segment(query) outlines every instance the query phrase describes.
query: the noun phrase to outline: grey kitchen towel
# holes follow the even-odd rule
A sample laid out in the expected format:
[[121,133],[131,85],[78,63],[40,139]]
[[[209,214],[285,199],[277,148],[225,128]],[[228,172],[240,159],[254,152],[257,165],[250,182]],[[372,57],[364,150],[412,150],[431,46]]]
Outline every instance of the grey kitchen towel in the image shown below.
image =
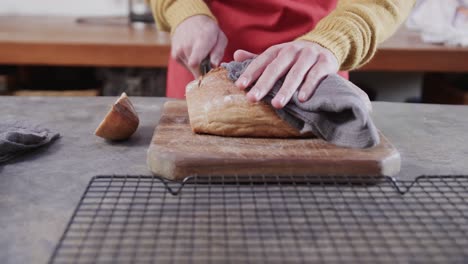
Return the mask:
[[45,128],[42,128],[38,126],[29,124],[27,122],[13,121],[0,121],[0,164],[10,160],[20,155],[38,148],[47,144],[57,139],[60,135]]
[[[276,110],[279,115],[290,124],[298,129],[303,133],[311,132],[316,136],[336,145],[341,146],[355,148],[369,148],[377,145],[380,141],[378,132],[371,118],[369,111],[369,106],[362,96],[363,92],[352,83],[337,74],[333,74],[325,78],[319,85],[310,99],[304,103],[298,100],[298,93],[296,92],[290,102],[282,109]],[[220,65],[228,70],[229,78],[233,81],[237,80],[252,60],[247,60],[242,62],[234,62],[224,63]],[[271,103],[271,101],[281,87],[284,77],[275,83],[274,87],[264,99],[267,103]]]

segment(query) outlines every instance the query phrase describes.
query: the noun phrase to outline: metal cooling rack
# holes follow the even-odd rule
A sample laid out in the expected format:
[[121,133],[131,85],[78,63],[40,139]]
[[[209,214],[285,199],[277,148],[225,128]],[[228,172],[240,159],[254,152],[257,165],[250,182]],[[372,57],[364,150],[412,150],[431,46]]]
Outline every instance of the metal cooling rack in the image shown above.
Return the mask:
[[49,263],[291,263],[314,262],[468,263],[468,176],[423,176],[412,182],[397,182],[390,178],[305,177],[299,178],[282,177],[274,178],[238,178],[234,177],[190,178],[182,184],[167,182],[156,177],[138,176],[97,176],[91,180],[51,258]]

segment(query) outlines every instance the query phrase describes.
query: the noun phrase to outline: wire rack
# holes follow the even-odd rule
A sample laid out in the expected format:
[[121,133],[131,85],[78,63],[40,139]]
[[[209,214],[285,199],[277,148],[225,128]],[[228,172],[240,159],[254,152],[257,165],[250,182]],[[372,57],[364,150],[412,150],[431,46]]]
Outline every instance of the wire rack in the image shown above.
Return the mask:
[[422,176],[413,182],[397,182],[391,178],[352,177],[275,177],[245,178],[229,177],[189,178],[181,184],[164,181],[158,177],[144,176],[97,176],[91,180],[51,258],[49,263],[302,263],[306,262],[429,263],[468,263],[468,176]]

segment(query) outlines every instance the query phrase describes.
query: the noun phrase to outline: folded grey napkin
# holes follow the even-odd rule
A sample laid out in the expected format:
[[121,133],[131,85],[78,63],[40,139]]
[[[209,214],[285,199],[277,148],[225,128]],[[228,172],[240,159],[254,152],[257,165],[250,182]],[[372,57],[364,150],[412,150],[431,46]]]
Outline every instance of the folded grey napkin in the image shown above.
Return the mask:
[[[325,78],[319,85],[315,91],[313,96],[307,102],[300,102],[298,99],[298,93],[296,92],[290,102],[282,109],[276,110],[279,115],[290,124],[298,129],[303,133],[311,132],[318,137],[336,145],[354,148],[366,148],[376,146],[379,142],[379,134],[370,116],[369,110],[369,106],[362,97],[363,91],[347,80],[337,74],[333,74]],[[220,65],[229,71],[229,77],[232,81],[236,81],[252,60],[247,60],[243,62],[234,62],[224,63]],[[271,91],[263,100],[271,104],[271,101],[281,87],[284,77],[276,83]]]
[[47,129],[25,123],[26,122],[12,121],[2,121],[0,124],[0,164],[27,152],[35,149],[52,142],[60,136],[58,133],[52,132]]

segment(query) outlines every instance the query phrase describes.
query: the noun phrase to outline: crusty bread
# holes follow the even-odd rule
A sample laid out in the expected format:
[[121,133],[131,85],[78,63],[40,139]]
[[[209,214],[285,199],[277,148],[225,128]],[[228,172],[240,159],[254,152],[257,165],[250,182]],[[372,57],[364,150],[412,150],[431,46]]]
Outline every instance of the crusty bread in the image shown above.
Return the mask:
[[224,136],[247,137],[269,137],[278,138],[297,137],[301,136],[299,131],[278,116],[273,107],[263,102],[253,103],[249,102],[245,96],[246,92],[236,87],[234,83],[228,78],[226,69],[219,67],[211,71],[201,78],[188,84],[186,88],[186,97],[188,108],[190,123],[193,131],[197,133],[210,134]]
[[135,110],[127,95],[124,92],[120,97],[114,104],[96,130],[94,135],[110,140],[123,140],[128,138],[137,130],[139,123],[139,119]]

